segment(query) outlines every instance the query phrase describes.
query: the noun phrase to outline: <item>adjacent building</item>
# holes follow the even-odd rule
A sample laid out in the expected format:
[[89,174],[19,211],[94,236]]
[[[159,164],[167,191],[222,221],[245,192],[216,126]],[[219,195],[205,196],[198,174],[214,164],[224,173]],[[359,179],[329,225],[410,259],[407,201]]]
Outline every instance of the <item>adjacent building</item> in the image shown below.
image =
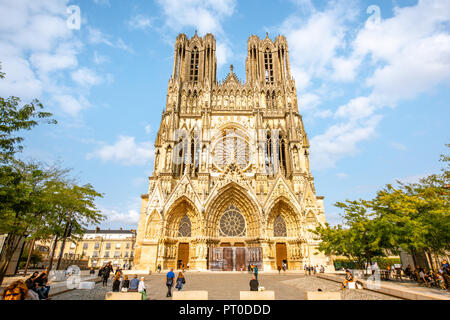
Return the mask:
[[[94,230],[87,230],[80,240],[76,241],[66,241],[63,251],[63,259],[68,265],[72,261],[77,261],[89,267],[100,267],[111,261],[114,266],[125,266],[128,268],[133,266],[135,240],[136,240],[136,230],[123,230],[122,228],[118,230],[102,230],[98,228]],[[58,241],[54,257],[55,264],[61,251],[62,241]],[[47,245],[50,249],[53,245],[53,243]]]

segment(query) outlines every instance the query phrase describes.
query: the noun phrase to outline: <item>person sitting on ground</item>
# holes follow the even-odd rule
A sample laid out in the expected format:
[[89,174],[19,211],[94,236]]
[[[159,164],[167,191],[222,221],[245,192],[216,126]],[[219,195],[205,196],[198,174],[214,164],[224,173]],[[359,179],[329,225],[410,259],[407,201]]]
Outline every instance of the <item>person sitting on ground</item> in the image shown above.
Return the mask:
[[185,278],[182,272],[179,272],[176,282],[176,284],[175,288],[177,288],[179,292],[180,291],[182,290],[184,284],[186,283]]
[[133,278],[130,282],[130,286],[128,292],[136,292],[138,291],[138,287],[139,283],[138,276],[136,275],[135,274]]
[[114,278],[112,291],[115,292],[119,292],[120,288],[120,284],[121,282],[120,280],[122,273],[119,267],[116,271]]
[[439,286],[442,290],[446,290],[447,288],[445,282],[445,280],[442,274],[443,273],[438,272],[437,275],[437,282]]
[[35,281],[39,274],[39,272],[35,271],[31,276],[31,277],[26,280],[25,283],[26,284],[28,289],[33,289],[35,285],[34,284]]
[[424,269],[420,268],[419,272],[420,284],[424,283],[427,287],[428,285],[428,283],[425,272],[424,273]]
[[351,270],[346,270],[346,275],[344,280],[342,284],[341,285],[341,289],[344,290],[348,283],[353,281],[353,276],[351,272],[349,271]]
[[130,282],[128,278],[128,275],[126,275],[125,274],[124,279],[122,283],[121,291],[127,292],[129,288],[130,284]]
[[258,291],[259,287],[259,283],[257,279],[256,281],[255,275],[252,275],[252,281],[251,279],[249,284],[250,286],[250,291]]
[[95,271],[93,267],[90,268],[90,273],[89,271],[90,275],[94,275],[95,273]]
[[45,300],[48,299],[48,295],[50,290],[50,286],[47,285],[48,279],[47,273],[48,272],[44,271],[36,278],[35,283],[37,286],[37,292],[41,300]]

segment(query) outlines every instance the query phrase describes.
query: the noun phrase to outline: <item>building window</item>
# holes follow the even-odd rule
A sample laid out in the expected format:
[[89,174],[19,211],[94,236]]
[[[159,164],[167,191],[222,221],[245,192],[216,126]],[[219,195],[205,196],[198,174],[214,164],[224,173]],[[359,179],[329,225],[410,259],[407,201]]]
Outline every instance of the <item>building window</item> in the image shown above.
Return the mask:
[[114,257],[116,258],[120,257],[120,251],[115,251]]
[[111,247],[111,243],[106,243],[106,249],[110,249]]
[[116,249],[120,249],[121,247],[121,243],[116,243]]
[[94,251],[92,257],[96,257],[94,258],[98,257],[99,252],[98,251]]
[[76,244],[75,243],[71,243],[70,248],[72,249],[76,247]]
[[100,243],[96,242],[94,247],[95,249],[99,249],[100,247]]
[[282,216],[280,215],[279,215],[275,218],[274,223],[274,236],[277,237],[286,237],[287,235],[287,231],[285,222]]
[[245,220],[239,210],[235,205],[230,205],[220,219],[219,228],[220,236],[237,237],[242,236],[246,236],[246,227]]
[[84,243],[83,245],[83,249],[88,249],[88,243]]
[[109,251],[106,251],[104,254],[104,258],[109,258]]
[[130,245],[130,243],[126,243],[126,249],[129,249]]
[[198,81],[199,63],[199,52],[196,46],[191,53],[190,75],[190,80],[196,82]]
[[129,253],[127,250],[124,255],[125,258],[128,258]]
[[273,71],[272,54],[269,50],[268,48],[267,48],[264,54],[265,75],[265,79],[266,83],[273,83]]
[[181,220],[179,224],[178,235],[180,237],[191,237],[191,222],[188,216],[186,215],[184,215]]

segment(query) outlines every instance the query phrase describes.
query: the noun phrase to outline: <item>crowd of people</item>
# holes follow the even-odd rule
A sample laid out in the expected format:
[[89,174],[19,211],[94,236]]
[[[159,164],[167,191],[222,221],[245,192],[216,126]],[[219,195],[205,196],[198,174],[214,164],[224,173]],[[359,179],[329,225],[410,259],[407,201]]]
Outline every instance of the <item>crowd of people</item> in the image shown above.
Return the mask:
[[435,271],[417,266],[413,271],[410,265],[406,267],[403,274],[411,280],[418,282],[418,284],[428,287],[434,287],[439,288],[443,290],[449,290],[450,282],[450,266],[447,261],[443,261],[439,269]]
[[317,265],[306,265],[306,263],[304,267],[305,275],[309,275],[314,274],[314,275],[318,273],[323,273],[325,272],[325,268],[322,264],[320,267]]

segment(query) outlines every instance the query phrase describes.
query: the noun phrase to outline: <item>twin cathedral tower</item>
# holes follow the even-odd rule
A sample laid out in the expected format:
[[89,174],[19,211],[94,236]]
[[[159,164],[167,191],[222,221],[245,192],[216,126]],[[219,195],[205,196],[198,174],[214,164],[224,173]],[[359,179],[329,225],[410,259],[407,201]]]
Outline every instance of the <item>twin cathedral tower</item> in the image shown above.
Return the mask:
[[246,269],[249,264],[257,265],[262,270],[275,270],[285,262],[290,270],[302,269],[305,264],[330,266],[331,261],[316,250],[320,240],[310,230],[325,222],[323,197],[317,196],[309,165],[309,143],[298,108],[295,82],[291,75],[287,40],[281,35],[273,41],[267,36],[263,40],[252,34],[247,43],[246,82],[241,82],[231,70],[222,82],[216,80],[216,42],[212,33],[200,38],[197,33],[190,39],[182,33],[176,38],[172,76],[168,85],[166,107],[163,112],[155,143],[155,159],[153,175],[149,179],[148,193],[143,194],[135,251],[135,268],[155,270],[159,264],[163,269],[187,266],[195,270],[221,270],[228,271]]

